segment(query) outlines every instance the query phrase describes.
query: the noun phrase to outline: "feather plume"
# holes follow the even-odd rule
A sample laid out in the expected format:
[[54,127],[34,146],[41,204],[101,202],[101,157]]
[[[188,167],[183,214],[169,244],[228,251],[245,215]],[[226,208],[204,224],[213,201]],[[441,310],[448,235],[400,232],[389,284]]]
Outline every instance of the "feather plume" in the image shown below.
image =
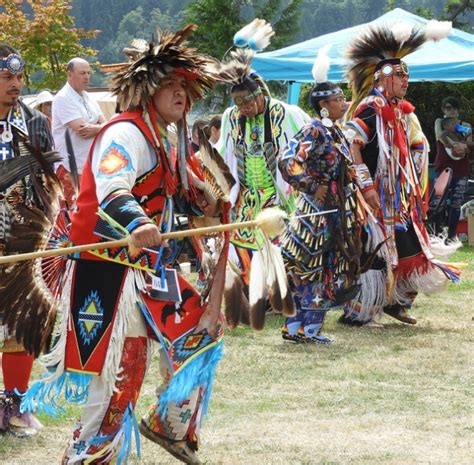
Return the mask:
[[[5,160],[0,165],[0,192],[4,191],[18,180],[27,176],[32,170],[35,171],[41,167],[39,159],[33,154],[20,156]],[[62,158],[58,152],[48,152],[43,154],[43,158],[46,163],[52,164],[61,160]]]
[[261,22],[258,26],[257,30],[251,38],[249,39],[248,44],[249,48],[253,50],[258,52],[264,50],[270,43],[271,38],[275,33],[271,25],[262,19]]
[[129,64],[127,63],[114,63],[112,64],[101,64],[99,67],[100,71],[101,71],[105,73],[116,73],[121,72],[128,68]]
[[269,241],[267,239],[263,251],[263,255],[265,266],[268,271],[267,276],[267,285],[269,300],[272,307],[276,312],[285,314],[287,316],[294,316],[295,312],[295,308],[292,296],[290,290],[286,271],[280,249]]
[[328,55],[329,51],[333,44],[327,44],[319,49],[318,53],[313,65],[312,70],[312,75],[316,83],[326,82],[328,73],[330,66],[330,59]]
[[444,21],[430,20],[426,25],[425,32],[425,36],[427,40],[439,41],[447,36],[452,33],[452,21]]
[[220,66],[218,76],[219,74],[219,80],[232,85],[236,85],[242,83],[252,72],[251,65],[255,52],[249,49],[238,49],[229,53],[229,58]]
[[226,272],[224,295],[224,301],[225,305],[224,309],[225,319],[228,327],[232,329],[239,325],[239,323],[249,324],[249,303],[244,291],[245,287],[240,274],[240,271],[229,260]]
[[413,29],[408,38],[402,44],[394,33],[388,26],[383,25],[381,26],[370,26],[359,34],[349,47],[347,53],[348,60],[351,64],[347,72],[347,78],[352,89],[353,97],[352,102],[347,115],[349,117],[360,102],[370,91],[373,85],[375,69],[378,63],[384,59],[395,58],[402,58],[418,49],[425,41],[425,35],[423,31],[419,29]]
[[402,45],[410,38],[411,34],[413,28],[411,24],[408,23],[403,21],[400,21],[392,25],[391,30],[395,37],[400,43]]
[[262,20],[255,18],[253,21],[242,28],[236,33],[235,33],[233,41],[234,45],[238,47],[244,47],[248,45],[249,40],[256,32],[258,28],[260,23]]
[[198,132],[199,142],[199,155],[202,165],[202,170],[204,174],[204,194],[207,200],[214,203],[221,200],[228,203],[230,191],[236,182],[222,156],[213,148],[208,140],[206,135],[201,128]]
[[282,301],[281,312],[287,316],[294,316],[296,311],[288,280],[283,258],[281,253],[281,249],[274,244],[270,244],[271,255],[270,258],[275,270],[276,277],[281,296],[281,303]]
[[266,314],[268,293],[267,292],[267,271],[264,261],[262,251],[259,250],[254,252],[251,263],[249,290],[249,310],[250,324],[253,329],[259,330],[263,329]]

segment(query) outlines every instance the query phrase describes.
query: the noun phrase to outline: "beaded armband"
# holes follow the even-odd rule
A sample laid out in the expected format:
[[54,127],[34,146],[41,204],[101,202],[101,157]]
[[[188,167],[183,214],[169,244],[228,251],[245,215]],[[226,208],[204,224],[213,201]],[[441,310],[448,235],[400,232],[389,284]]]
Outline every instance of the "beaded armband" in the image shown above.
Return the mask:
[[356,177],[355,176],[355,181],[362,193],[366,192],[373,188],[373,180],[368,169],[367,165],[362,163],[363,164],[356,164],[354,165]]
[[110,194],[100,205],[100,209],[109,217],[130,233],[139,227],[148,224],[154,224],[152,220],[147,216],[143,209],[138,203],[133,195],[125,189],[120,189]]

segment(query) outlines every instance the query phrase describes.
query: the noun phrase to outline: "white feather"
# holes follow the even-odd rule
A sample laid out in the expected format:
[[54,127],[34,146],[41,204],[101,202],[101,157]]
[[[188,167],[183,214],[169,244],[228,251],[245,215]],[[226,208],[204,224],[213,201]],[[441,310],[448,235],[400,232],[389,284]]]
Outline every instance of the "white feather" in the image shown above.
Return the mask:
[[262,20],[255,18],[253,21],[245,26],[236,33],[235,33],[233,41],[235,46],[240,47],[244,47],[248,45],[249,40],[256,32]]
[[289,291],[289,285],[286,272],[284,263],[280,248],[273,244],[270,244],[271,250],[272,261],[275,271],[276,277],[278,281],[280,291],[282,296],[282,300],[288,295]]
[[261,251],[255,251],[252,258],[251,262],[251,266],[249,288],[249,303],[252,308],[255,305],[262,299],[266,299],[267,293],[267,271],[265,267]]
[[318,53],[313,65],[312,70],[312,74],[314,79],[316,83],[326,82],[328,73],[330,66],[330,58],[328,55],[329,51],[333,44],[327,44],[319,49]]
[[429,244],[430,250],[436,258],[440,258],[447,259],[457,251],[462,245],[461,241],[456,238],[446,242],[446,236],[442,235],[440,236],[430,236],[429,240]]
[[427,40],[432,40],[437,41],[442,39],[448,36],[452,31],[452,22],[448,21],[444,21],[430,20],[426,25],[425,32],[425,36]]
[[406,22],[400,21],[398,22],[397,22],[391,26],[391,30],[394,36],[402,46],[410,37],[413,29],[412,25]]
[[265,49],[270,43],[271,38],[275,33],[271,25],[265,21],[261,20],[262,21],[259,25],[257,30],[252,36],[249,40],[248,43],[249,48],[255,51],[261,51]]

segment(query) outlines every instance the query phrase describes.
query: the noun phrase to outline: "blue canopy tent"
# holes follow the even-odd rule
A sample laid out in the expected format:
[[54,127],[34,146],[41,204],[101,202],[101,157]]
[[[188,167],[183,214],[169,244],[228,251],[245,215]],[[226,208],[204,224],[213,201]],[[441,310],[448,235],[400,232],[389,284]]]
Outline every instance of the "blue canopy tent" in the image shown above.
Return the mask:
[[[429,21],[398,7],[371,22],[328,34],[271,52],[257,54],[253,61],[253,68],[266,80],[289,81],[288,98],[289,103],[298,103],[299,91],[302,83],[313,81],[311,70],[318,51],[323,45],[332,44],[329,54],[331,60],[331,65],[328,75],[328,79],[335,82],[344,82],[347,63],[345,52],[350,41],[363,29],[369,25],[384,24],[389,26],[401,21],[420,26],[424,25]],[[451,35],[438,42],[428,41],[418,50],[406,58],[410,71],[410,81],[437,81],[460,82],[474,79],[474,35],[455,29]]]

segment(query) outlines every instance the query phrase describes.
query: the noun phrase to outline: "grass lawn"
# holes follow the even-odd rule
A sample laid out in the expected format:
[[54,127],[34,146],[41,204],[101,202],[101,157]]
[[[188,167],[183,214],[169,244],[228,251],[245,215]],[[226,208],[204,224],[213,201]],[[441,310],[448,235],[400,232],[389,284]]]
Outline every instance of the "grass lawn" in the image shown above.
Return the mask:
[[[386,316],[384,329],[347,328],[336,324],[340,311],[330,312],[324,331],[336,338],[336,344],[329,347],[314,345],[293,345],[280,339],[279,329],[284,318],[270,315],[264,330],[258,333],[242,327],[226,334],[226,355],[218,368],[209,417],[203,426],[200,459],[207,464],[398,464],[474,464],[473,368],[474,286],[474,248],[464,247],[452,260],[465,263],[462,285],[449,285],[448,292],[432,297],[419,296],[413,312],[418,318],[418,325],[408,327]],[[29,441],[5,436],[0,437],[0,465],[38,465],[58,463],[77,410],[69,408],[65,417],[54,419],[40,416],[46,427],[38,436]],[[154,444],[143,438],[141,460],[132,454],[129,464],[177,464],[176,460]],[[141,416],[153,400],[155,387],[159,381],[157,363],[155,358],[147,375],[137,409],[137,417]],[[35,367],[35,376],[39,375],[39,367]]]

